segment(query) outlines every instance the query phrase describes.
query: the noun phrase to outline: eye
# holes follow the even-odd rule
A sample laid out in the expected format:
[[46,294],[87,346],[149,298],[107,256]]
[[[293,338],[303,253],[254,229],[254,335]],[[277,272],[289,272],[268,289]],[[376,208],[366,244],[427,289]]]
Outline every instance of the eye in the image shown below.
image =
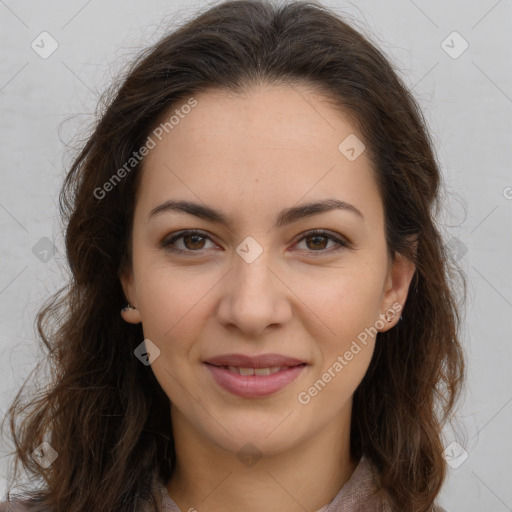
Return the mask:
[[[344,241],[328,231],[317,229],[306,232],[298,242],[306,241],[306,250],[310,252],[323,254],[337,251],[343,248],[348,248],[349,246],[348,242]],[[326,245],[331,241],[335,243],[334,250],[333,248],[326,250]],[[308,243],[308,239],[312,241],[312,243]]]
[[[209,241],[213,243],[210,237],[204,233],[198,230],[186,230],[177,233],[163,240],[161,246],[166,249],[177,254],[186,253],[200,253],[205,248],[205,241]],[[333,252],[344,248],[348,248],[350,244],[328,231],[316,229],[306,232],[299,240],[299,242],[306,241],[306,252],[323,254]],[[329,241],[334,242],[334,249],[332,248],[325,250]],[[183,248],[176,247],[178,241],[180,241]],[[312,243],[308,243],[307,240],[312,240]]]
[[[204,240],[211,240],[207,235],[197,230],[187,230],[178,233],[171,237],[163,240],[161,245],[164,248],[175,253],[197,253],[202,249],[204,249]],[[172,246],[181,239],[185,249],[174,247]]]

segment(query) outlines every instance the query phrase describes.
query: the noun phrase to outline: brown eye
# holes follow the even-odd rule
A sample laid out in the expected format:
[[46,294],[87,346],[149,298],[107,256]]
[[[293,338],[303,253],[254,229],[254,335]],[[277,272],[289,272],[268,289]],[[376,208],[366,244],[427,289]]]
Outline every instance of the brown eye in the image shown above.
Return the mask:
[[[186,235],[182,237],[185,245],[187,249],[192,250],[202,249],[204,245],[204,238],[199,235],[194,234],[192,235]],[[201,240],[203,241],[201,244]]]
[[314,235],[306,238],[306,240],[313,241],[311,244],[307,244],[309,249],[315,250],[316,249],[325,249],[326,246],[328,242],[328,238],[326,236],[318,235]]
[[[200,253],[205,247],[206,240],[212,241],[208,236],[200,232],[193,230],[183,231],[163,240],[161,244],[162,247],[170,251],[177,253]],[[180,242],[182,247],[175,247],[180,244],[177,243]]]
[[[196,230],[181,231],[169,238],[164,239],[160,245],[164,248],[175,253],[201,254],[204,248],[206,250],[205,244],[209,241],[213,243],[210,237]],[[320,255],[337,251],[343,248],[349,248],[350,244],[327,231],[319,230],[313,230],[305,234],[299,241],[299,243],[305,242],[306,247],[304,250]],[[334,242],[334,247],[328,248],[329,242]]]
[[[298,241],[300,243],[305,240],[306,250],[315,253],[325,254],[349,247],[349,243],[344,241],[336,236],[327,231],[318,230],[314,230],[304,234],[304,236]],[[334,243],[334,247],[328,248],[328,244],[331,240]]]

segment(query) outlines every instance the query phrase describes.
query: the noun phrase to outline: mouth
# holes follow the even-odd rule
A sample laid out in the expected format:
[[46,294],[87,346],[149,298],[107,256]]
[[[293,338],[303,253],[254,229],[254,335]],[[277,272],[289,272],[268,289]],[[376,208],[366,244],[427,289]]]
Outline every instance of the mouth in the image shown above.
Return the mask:
[[250,398],[259,398],[271,395],[281,390],[298,378],[308,365],[303,362],[298,364],[290,365],[259,367],[227,365],[215,365],[208,362],[204,363],[215,383],[224,390],[239,397]]
[[307,363],[302,363],[301,365],[287,366],[279,366],[259,368],[230,366],[222,366],[212,365],[229,371],[234,373],[246,376],[259,375],[269,375],[274,374],[287,369],[305,365]]

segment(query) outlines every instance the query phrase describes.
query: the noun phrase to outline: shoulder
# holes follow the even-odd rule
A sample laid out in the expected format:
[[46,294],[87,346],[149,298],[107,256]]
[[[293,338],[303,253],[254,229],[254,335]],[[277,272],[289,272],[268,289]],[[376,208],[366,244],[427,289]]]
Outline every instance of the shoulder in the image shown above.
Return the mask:
[[[359,505],[358,511],[371,512],[379,511],[386,512],[392,512],[392,508],[389,503],[390,499],[389,495],[378,484],[379,477],[377,468],[373,464],[367,457],[363,455],[358,465],[351,478],[346,485],[347,497],[351,497],[354,503]],[[435,503],[429,508],[429,512],[447,512],[446,509]],[[357,499],[351,495],[357,495]],[[343,487],[342,491],[346,490]]]
[[382,493],[378,488],[376,483],[377,477],[376,470],[366,457],[362,456],[349,480],[345,484],[331,503],[327,509],[327,512],[338,512],[342,511],[347,512],[382,512],[386,511],[385,504]]

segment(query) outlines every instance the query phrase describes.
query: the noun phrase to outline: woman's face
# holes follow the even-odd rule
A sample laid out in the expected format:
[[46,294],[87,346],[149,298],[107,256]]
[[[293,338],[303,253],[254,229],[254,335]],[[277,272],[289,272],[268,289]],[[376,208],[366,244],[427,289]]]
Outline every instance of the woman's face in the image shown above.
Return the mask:
[[[194,430],[196,436],[234,452],[250,442],[263,453],[278,453],[321,433],[331,423],[348,427],[353,393],[366,372],[374,349],[375,332],[395,327],[415,268],[403,259],[388,260],[383,207],[369,161],[352,124],[317,93],[302,86],[256,86],[242,96],[216,90],[194,96],[196,107],[184,110],[171,129],[154,132],[155,145],[146,157],[135,209],[133,231],[133,266],[121,277],[126,296],[136,310],[122,313],[127,322],[142,322],[144,334],[160,351],[150,366],[172,405],[173,426],[178,421]],[[219,218],[172,209],[170,201],[195,203],[197,212],[216,211]],[[197,230],[196,234],[170,240],[183,230]],[[250,358],[245,360],[219,358],[233,354]],[[275,353],[286,359],[255,358]],[[310,202],[327,206],[304,208]],[[326,207],[336,201],[341,207]]]

